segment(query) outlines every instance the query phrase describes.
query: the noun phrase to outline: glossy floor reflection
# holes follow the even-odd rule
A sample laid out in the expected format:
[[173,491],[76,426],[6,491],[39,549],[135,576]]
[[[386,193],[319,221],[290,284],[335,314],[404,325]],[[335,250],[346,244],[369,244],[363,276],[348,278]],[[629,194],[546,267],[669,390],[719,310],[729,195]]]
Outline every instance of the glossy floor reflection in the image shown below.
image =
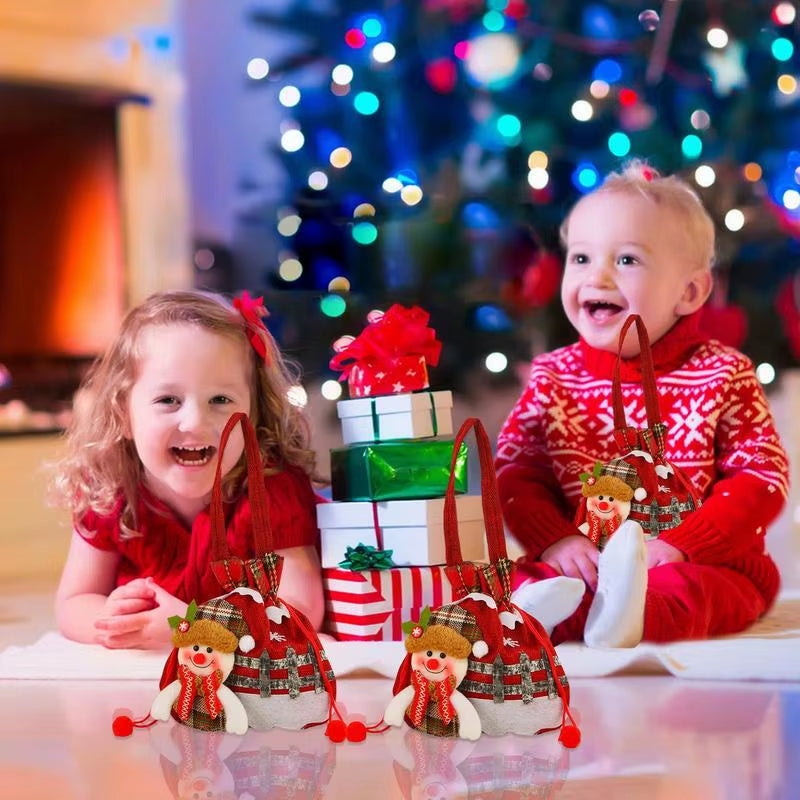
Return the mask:
[[[109,728],[115,709],[126,706],[136,714],[147,709],[157,687],[138,681],[107,683],[7,681],[0,683],[0,706],[4,723],[0,751],[0,798],[109,798],[262,800],[268,798],[360,798],[434,800],[449,798],[614,798],[778,800],[800,797],[800,684],[688,682],[656,675],[572,681],[573,703],[584,738],[577,750],[564,750],[555,735],[483,737],[477,742],[433,738],[407,729],[369,736],[364,744],[332,744],[321,730],[250,732],[243,736],[203,733],[170,723],[136,731],[127,739],[114,739]],[[350,718],[378,719],[391,690],[391,682],[383,679],[340,680],[340,698]]]

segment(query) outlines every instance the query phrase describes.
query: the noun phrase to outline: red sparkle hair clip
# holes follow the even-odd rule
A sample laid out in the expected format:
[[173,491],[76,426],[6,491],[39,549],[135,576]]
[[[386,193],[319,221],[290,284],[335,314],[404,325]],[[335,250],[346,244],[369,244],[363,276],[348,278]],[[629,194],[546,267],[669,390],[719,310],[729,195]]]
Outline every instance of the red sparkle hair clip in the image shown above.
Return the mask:
[[265,342],[260,333],[262,333],[271,338],[272,337],[262,319],[270,314],[264,305],[262,296],[252,298],[246,289],[241,295],[233,300],[233,306],[241,315],[245,321],[249,340],[254,349],[263,360],[266,366],[271,365]]

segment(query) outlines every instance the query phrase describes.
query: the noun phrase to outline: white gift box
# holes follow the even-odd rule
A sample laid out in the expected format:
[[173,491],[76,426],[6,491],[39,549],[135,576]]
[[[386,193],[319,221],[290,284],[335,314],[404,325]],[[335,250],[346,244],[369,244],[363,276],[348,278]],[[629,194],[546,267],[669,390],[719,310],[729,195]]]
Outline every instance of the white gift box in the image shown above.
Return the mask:
[[453,399],[450,391],[421,392],[359,398],[337,401],[337,412],[341,422],[344,445],[360,442],[369,442],[451,435],[453,431],[452,414]]
[[[345,557],[347,547],[355,547],[360,544],[393,551],[391,558],[395,566],[419,566],[444,564],[446,560],[443,524],[444,498],[381,501],[374,504],[370,502],[342,502],[322,503],[317,506],[317,521],[321,534],[321,555],[323,568],[336,567]],[[481,497],[472,495],[456,496],[456,507],[463,560],[485,561],[485,533]]]

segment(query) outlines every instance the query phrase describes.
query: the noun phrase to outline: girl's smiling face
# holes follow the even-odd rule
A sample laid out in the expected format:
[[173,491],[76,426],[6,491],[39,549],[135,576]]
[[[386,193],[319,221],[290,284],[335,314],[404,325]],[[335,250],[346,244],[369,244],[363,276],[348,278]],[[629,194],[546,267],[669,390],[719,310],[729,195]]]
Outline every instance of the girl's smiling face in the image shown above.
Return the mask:
[[[230,416],[237,411],[249,413],[252,399],[248,352],[244,344],[194,325],[180,323],[147,327],[141,332],[138,344],[139,355],[137,375],[128,399],[129,433],[143,467],[144,479],[148,488],[190,526],[196,515],[208,505],[216,471],[221,433]],[[241,456],[244,447],[242,431],[237,425],[226,444],[222,468],[223,476],[233,468]]]

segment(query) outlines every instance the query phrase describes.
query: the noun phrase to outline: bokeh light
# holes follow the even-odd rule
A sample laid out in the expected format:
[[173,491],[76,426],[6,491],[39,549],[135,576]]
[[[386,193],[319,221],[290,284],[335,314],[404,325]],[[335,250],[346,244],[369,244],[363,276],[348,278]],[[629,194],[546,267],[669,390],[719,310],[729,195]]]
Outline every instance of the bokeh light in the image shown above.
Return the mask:
[[417,205],[423,199],[423,192],[420,186],[414,184],[403,186],[400,192],[402,202],[409,206]]
[[328,379],[323,382],[320,387],[320,392],[323,397],[324,398],[330,401],[334,401],[339,399],[344,391],[342,385],[339,381],[332,379]]
[[593,115],[593,107],[587,100],[577,100],[572,104],[571,111],[574,118],[579,121],[587,121],[591,119]]
[[789,74],[781,74],[777,80],[777,86],[780,92],[787,95],[793,94],[797,88],[797,81],[795,77]]
[[368,17],[361,23],[361,29],[365,36],[372,38],[380,36],[383,30],[383,26],[380,20],[374,17]]
[[779,37],[772,42],[771,51],[774,58],[779,61],[787,61],[791,59],[794,52],[794,46],[790,39],[783,37]]
[[367,91],[363,91],[356,94],[353,101],[354,107],[357,112],[363,115],[371,115],[378,111],[380,104],[379,99],[374,93]]
[[281,137],[281,147],[288,152],[295,152],[301,149],[305,142],[303,133],[299,129],[295,128],[284,131]]
[[513,138],[519,136],[521,129],[521,122],[519,118],[512,114],[503,114],[498,119],[496,125],[498,132],[505,138]]
[[710,115],[703,109],[695,109],[690,116],[690,122],[693,128],[697,130],[706,130],[710,125]]
[[572,181],[576,188],[583,192],[591,190],[599,183],[600,177],[598,169],[592,164],[588,162],[581,162],[576,167],[572,174]]
[[280,91],[278,97],[280,103],[286,107],[293,107],[297,105],[302,97],[300,91],[297,87],[290,85],[286,85]]
[[354,49],[362,48],[366,42],[366,37],[362,30],[353,28],[347,31],[345,35],[345,41],[348,46]]
[[794,189],[787,189],[782,196],[782,203],[786,209],[793,210],[800,208],[800,192]]
[[746,180],[750,182],[757,182],[762,178],[763,171],[760,165],[754,162],[748,162],[743,169],[743,174]]
[[332,69],[331,78],[334,83],[341,85],[346,85],[352,82],[354,74],[352,69],[349,65],[343,64],[339,64]]
[[735,232],[741,230],[745,223],[745,216],[741,210],[734,208],[727,212],[724,219],[725,226],[731,231]]
[[796,15],[796,10],[793,4],[789,2],[780,2],[773,8],[772,17],[775,22],[780,25],[789,25],[794,22]]
[[295,407],[303,408],[307,405],[308,397],[306,390],[300,385],[294,385],[289,388],[286,394],[288,402]]
[[374,205],[365,202],[357,205],[353,212],[353,218],[366,217],[370,217],[376,215],[376,210]]
[[764,385],[772,383],[776,377],[776,371],[773,365],[767,362],[761,362],[756,368],[756,376],[760,383]]
[[528,161],[528,167],[532,169],[540,168],[545,170],[550,162],[546,153],[540,150],[534,150],[529,154]]
[[703,146],[702,141],[697,135],[689,134],[683,138],[681,145],[682,152],[685,157],[691,159],[698,158],[702,153]]
[[590,85],[589,90],[590,95],[597,99],[602,99],[608,96],[610,89],[609,83],[603,80],[593,80]]
[[266,59],[260,57],[256,57],[249,60],[246,68],[247,74],[252,80],[260,80],[266,77],[269,73],[269,65]]
[[729,38],[728,33],[723,28],[717,27],[713,27],[708,30],[706,37],[709,45],[717,49],[722,49],[728,44]]
[[495,10],[490,10],[483,16],[482,21],[483,27],[488,31],[495,33],[502,31],[505,26],[505,18],[503,14]]
[[352,152],[346,147],[341,146],[334,149],[331,153],[329,159],[330,162],[333,167],[341,169],[349,165],[352,160]]
[[649,32],[653,31],[658,27],[660,20],[659,14],[655,10],[647,9],[639,13],[638,20],[644,30]]
[[401,182],[398,178],[393,176],[388,178],[384,180],[382,186],[383,190],[389,193],[395,193],[399,192],[403,188],[403,184]]
[[346,301],[340,294],[328,294],[320,300],[320,309],[325,316],[335,318],[341,316],[346,310]]
[[302,276],[303,270],[302,263],[296,258],[287,258],[280,263],[278,271],[281,279],[287,282],[292,282],[297,280]]
[[333,293],[348,293],[351,288],[350,280],[344,276],[337,276],[330,281],[328,285],[328,292]]
[[489,33],[474,38],[470,43],[464,62],[467,73],[474,82],[482,86],[492,88],[501,86],[511,78],[519,67],[520,59],[520,47],[516,38],[508,33]]
[[328,185],[329,180],[327,174],[320,170],[315,170],[309,174],[308,180],[308,184],[311,189],[318,191],[324,190]]
[[701,165],[695,170],[694,177],[697,184],[702,187],[707,188],[714,184],[716,177],[715,170],[709,165]]
[[622,76],[622,69],[620,63],[613,59],[603,59],[595,65],[592,74],[592,79],[599,80],[612,84],[620,80]]
[[500,352],[491,352],[485,358],[485,365],[487,370],[493,373],[499,373],[504,371],[508,365],[508,359],[506,355]]
[[622,132],[614,132],[609,136],[608,143],[609,151],[615,156],[622,157],[628,154],[631,149],[631,142],[628,136]]
[[549,181],[549,174],[546,169],[539,167],[534,167],[533,169],[529,170],[527,179],[530,186],[535,189],[540,190],[546,187]]
[[378,235],[378,231],[376,226],[369,222],[357,222],[352,229],[352,237],[357,244],[364,245],[369,245],[375,242]]
[[302,221],[300,216],[296,214],[288,214],[281,218],[277,225],[277,229],[280,234],[285,237],[290,237],[296,234]]
[[376,44],[372,50],[372,58],[377,62],[383,64],[388,63],[394,59],[396,55],[396,49],[392,43],[388,42],[381,42]]

